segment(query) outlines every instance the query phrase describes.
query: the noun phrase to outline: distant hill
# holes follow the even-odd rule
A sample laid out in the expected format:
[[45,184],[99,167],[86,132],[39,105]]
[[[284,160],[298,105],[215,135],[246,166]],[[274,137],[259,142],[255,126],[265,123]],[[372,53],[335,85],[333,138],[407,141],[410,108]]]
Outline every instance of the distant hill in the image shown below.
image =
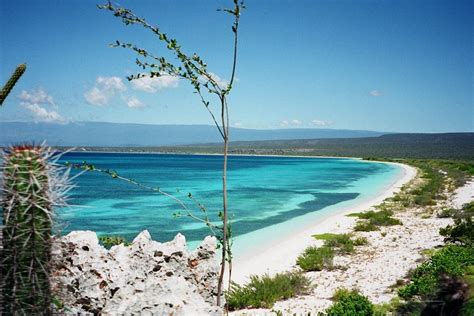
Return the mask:
[[[377,137],[353,138],[321,139],[282,140],[230,142],[229,152],[235,154],[260,154],[291,155],[328,156],[370,157],[387,158],[426,158],[470,160],[474,160],[474,133],[454,133],[420,134],[408,133],[404,134],[390,134]],[[222,153],[222,146],[218,144],[202,144],[195,145],[154,148],[143,148],[144,151],[192,153]]]
[[430,134],[404,133],[402,134],[390,134],[367,138],[339,139],[288,140],[255,142],[238,142],[231,144],[231,148],[235,153],[244,150],[269,151],[282,151],[286,153],[337,156],[376,157],[399,158],[424,158],[457,159],[474,160],[474,133],[436,133]]
[[[208,143],[216,143],[221,141],[220,136],[214,126],[206,125],[159,125],[87,122],[79,122],[64,124],[15,122],[0,122],[0,147],[21,142],[41,142],[46,140],[48,144],[53,146],[128,147],[170,146],[187,144]],[[231,138],[235,141],[247,141],[329,138],[375,137],[384,134],[380,132],[352,130],[322,129],[307,129],[303,128],[291,129],[258,130],[253,129],[231,128]]]

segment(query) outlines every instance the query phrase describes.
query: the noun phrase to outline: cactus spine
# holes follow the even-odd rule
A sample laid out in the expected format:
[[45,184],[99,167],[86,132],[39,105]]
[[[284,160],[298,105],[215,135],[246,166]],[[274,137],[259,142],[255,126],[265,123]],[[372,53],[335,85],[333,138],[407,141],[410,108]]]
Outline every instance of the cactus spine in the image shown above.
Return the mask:
[[15,71],[8,81],[2,89],[0,93],[0,105],[2,105],[4,101],[19,79],[22,76],[26,69],[26,64],[20,64],[16,69]]
[[49,263],[51,256],[53,216],[53,207],[62,204],[64,200],[64,190],[67,186],[67,172],[62,174],[60,168],[50,159],[54,158],[50,149],[42,146],[19,146],[8,149],[3,155],[3,179],[2,194],[3,222],[3,250],[2,263],[4,312],[8,315],[50,315],[51,296]]

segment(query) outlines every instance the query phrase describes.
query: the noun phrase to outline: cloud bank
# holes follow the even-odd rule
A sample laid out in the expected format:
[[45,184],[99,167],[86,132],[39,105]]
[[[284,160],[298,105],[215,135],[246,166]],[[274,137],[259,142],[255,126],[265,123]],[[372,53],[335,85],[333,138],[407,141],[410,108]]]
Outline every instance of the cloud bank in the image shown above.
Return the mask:
[[96,80],[94,87],[84,93],[84,97],[89,104],[97,106],[103,106],[108,105],[112,97],[113,97],[118,93],[125,90],[126,92],[127,88],[120,77],[103,77],[99,76]]
[[67,123],[68,120],[61,115],[57,111],[47,108],[52,108],[56,109],[58,108],[54,101],[53,97],[47,94],[45,90],[41,88],[37,88],[39,89],[29,91],[23,90],[18,97],[20,101],[20,105],[27,109],[29,113],[33,118],[34,121],[39,122],[62,123]]

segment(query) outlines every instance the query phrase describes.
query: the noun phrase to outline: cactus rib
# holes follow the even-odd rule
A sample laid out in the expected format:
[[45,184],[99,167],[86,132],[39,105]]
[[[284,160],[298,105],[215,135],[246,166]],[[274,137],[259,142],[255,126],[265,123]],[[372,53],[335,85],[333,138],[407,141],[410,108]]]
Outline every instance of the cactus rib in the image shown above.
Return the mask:
[[2,269],[3,282],[2,286],[4,307],[7,315],[49,315],[51,303],[50,266],[54,207],[65,204],[63,192],[68,189],[67,176],[52,160],[54,156],[49,148],[42,146],[27,146],[12,147],[3,153],[3,174],[2,197],[1,205],[3,209],[3,244]]
[[0,105],[2,105],[4,101],[19,79],[22,76],[26,69],[26,64],[19,64],[16,69],[10,78],[4,86],[0,92]]

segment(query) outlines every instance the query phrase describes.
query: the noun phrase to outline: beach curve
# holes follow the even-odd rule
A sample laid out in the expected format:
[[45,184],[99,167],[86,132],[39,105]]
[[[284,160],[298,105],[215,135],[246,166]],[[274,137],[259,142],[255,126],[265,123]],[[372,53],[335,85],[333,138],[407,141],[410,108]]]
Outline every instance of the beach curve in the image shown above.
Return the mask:
[[387,198],[391,197],[401,190],[400,189],[417,175],[417,169],[406,164],[390,162],[383,162],[369,161],[372,163],[383,163],[395,165],[401,168],[402,172],[400,176],[395,179],[393,183],[374,197],[340,208],[335,211],[318,218],[316,222],[312,222],[305,225],[297,232],[293,232],[285,234],[276,240],[269,242],[259,244],[242,253],[233,259],[232,276],[232,281],[242,284],[248,281],[251,275],[261,275],[266,273],[270,275],[289,270],[295,266],[297,256],[301,253],[309,246],[315,245],[316,241],[311,235],[331,232],[338,233],[347,231],[355,222],[357,218],[345,216],[351,213],[365,211],[381,203]]

